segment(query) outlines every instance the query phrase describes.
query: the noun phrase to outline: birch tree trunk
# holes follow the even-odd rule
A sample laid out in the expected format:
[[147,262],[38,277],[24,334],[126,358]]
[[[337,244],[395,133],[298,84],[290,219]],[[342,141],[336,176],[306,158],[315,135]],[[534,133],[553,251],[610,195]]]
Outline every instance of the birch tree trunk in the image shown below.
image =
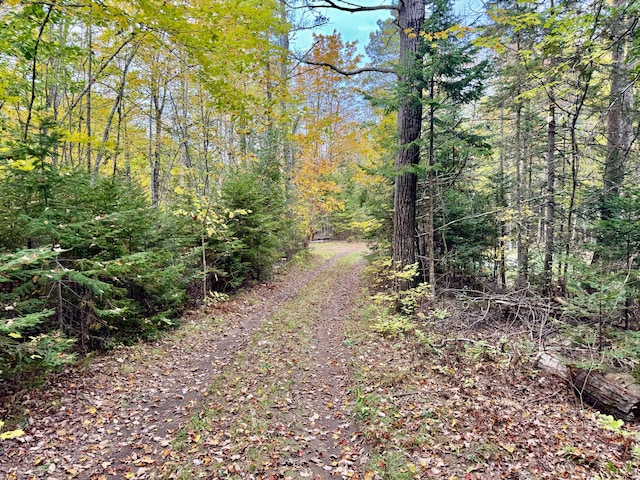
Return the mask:
[[102,138],[94,163],[93,168],[92,183],[95,183],[98,177],[100,168],[104,154],[106,144],[109,138],[114,116],[118,111],[123,100],[127,76],[130,65],[135,55],[135,49],[134,47],[127,57],[121,73],[121,77],[118,85],[116,98],[108,116],[106,124],[103,133]]

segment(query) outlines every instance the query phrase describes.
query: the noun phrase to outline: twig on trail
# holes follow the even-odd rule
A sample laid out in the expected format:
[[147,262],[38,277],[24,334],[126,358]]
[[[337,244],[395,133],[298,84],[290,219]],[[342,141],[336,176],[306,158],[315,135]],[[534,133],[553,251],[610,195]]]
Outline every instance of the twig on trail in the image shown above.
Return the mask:
[[392,396],[395,398],[410,396],[421,394],[425,393],[424,392],[416,391],[414,392],[409,392],[399,393]]

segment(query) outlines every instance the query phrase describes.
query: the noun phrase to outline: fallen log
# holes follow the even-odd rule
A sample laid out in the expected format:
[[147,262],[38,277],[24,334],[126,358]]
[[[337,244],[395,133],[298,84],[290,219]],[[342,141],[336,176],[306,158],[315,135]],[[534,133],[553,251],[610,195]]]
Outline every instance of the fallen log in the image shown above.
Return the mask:
[[561,359],[543,351],[536,358],[535,367],[553,374],[565,380],[573,389],[579,399],[605,413],[628,422],[640,421],[640,386],[631,375],[620,373],[602,373],[591,370],[587,370],[565,364]]

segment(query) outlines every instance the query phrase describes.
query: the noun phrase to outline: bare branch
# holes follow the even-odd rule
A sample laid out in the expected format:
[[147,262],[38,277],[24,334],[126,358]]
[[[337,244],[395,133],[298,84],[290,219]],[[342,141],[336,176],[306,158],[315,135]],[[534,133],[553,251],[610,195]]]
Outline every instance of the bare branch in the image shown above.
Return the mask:
[[319,0],[323,3],[315,4],[308,4],[308,8],[330,8],[343,11],[349,12],[351,13],[367,11],[374,11],[385,10],[398,11],[398,7],[394,5],[365,6],[362,6],[343,1],[341,2],[351,6],[344,6],[338,4],[332,0]]
[[[86,4],[78,3],[69,3],[61,4],[56,2],[50,1],[27,1],[25,2],[21,2],[22,5],[37,5],[53,7],[62,8],[66,7],[67,8],[86,8],[91,4],[87,3]],[[3,1],[0,1],[0,5],[2,5]]]
[[351,76],[369,72],[374,72],[388,74],[393,74],[397,75],[397,73],[394,69],[379,67],[364,67],[353,70],[344,70],[332,64],[324,62],[316,62],[304,59],[300,59],[301,62],[308,65],[326,67],[342,75]]
[[72,101],[65,114],[59,122],[61,124],[71,115],[72,111],[82,99],[86,95],[98,76],[103,72],[110,63],[122,50],[126,46],[134,39],[137,33],[134,31],[129,36],[110,56],[103,61],[101,66],[93,77],[88,79],[83,89],[77,97]]

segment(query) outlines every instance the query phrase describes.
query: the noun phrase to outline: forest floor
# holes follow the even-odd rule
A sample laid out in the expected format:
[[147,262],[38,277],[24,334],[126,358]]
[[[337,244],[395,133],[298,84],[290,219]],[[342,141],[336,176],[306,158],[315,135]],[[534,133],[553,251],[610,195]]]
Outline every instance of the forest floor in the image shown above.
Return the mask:
[[[580,404],[560,380],[533,370],[526,354],[514,356],[515,349],[497,349],[477,340],[493,334],[490,325],[463,332],[471,340],[445,342],[438,349],[407,335],[387,339],[376,332],[376,308],[365,290],[363,244],[326,243],[315,245],[307,262],[224,302],[187,313],[183,326],[154,342],[118,349],[89,359],[51,378],[43,387],[2,399],[0,418],[20,419],[26,435],[0,444],[0,479],[183,479],[202,478],[273,479],[324,478],[381,479],[441,478],[446,479],[640,479],[640,461],[637,457],[638,428],[610,424],[607,430],[599,414]],[[459,326],[449,328],[451,339],[460,336]]]

